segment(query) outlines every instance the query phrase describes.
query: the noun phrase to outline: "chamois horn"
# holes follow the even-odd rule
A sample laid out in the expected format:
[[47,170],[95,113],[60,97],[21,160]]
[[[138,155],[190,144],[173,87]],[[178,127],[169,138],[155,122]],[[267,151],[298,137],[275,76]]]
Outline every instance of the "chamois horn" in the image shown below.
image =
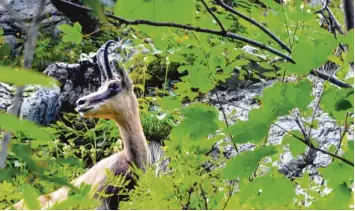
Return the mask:
[[101,74],[101,83],[103,83],[108,80],[108,76],[106,70],[104,69],[105,67],[101,64],[103,64],[101,60],[102,56],[100,55],[103,54],[104,50],[103,48],[99,48],[96,54],[96,56],[97,64]]
[[104,50],[104,61],[105,69],[109,80],[110,79],[114,76],[113,75],[109,62],[108,55],[108,50],[111,44],[115,44],[119,46],[119,43],[115,41],[111,40],[110,40],[106,42]]

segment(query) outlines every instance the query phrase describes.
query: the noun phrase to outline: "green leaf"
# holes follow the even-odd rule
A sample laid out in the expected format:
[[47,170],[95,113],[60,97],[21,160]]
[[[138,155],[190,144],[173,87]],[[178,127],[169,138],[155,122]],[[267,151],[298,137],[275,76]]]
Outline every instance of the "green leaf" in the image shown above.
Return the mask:
[[38,194],[36,192],[34,188],[29,185],[26,185],[25,184],[23,193],[24,203],[27,205],[28,209],[33,210],[40,210],[41,208],[39,202],[37,198],[38,198]]
[[351,112],[353,111],[354,103],[353,105],[354,99],[354,90],[351,88],[345,88],[341,89],[337,87],[333,86],[328,86],[324,92],[321,100],[320,107],[324,110],[331,116],[335,118],[338,122],[343,122],[347,112]]
[[[185,24],[189,24],[194,17],[196,8],[195,0],[121,0],[116,3],[114,10],[114,15],[131,20],[143,19],[146,20],[160,22],[171,22]],[[161,39],[163,34],[166,34],[172,30],[177,30],[173,28],[168,28],[156,27],[144,25],[140,25],[134,28],[138,30],[143,31],[149,34],[151,38]]]
[[188,68],[189,75],[182,78],[183,80],[184,81],[189,82],[193,88],[198,88],[200,92],[205,93],[206,93],[213,89],[214,87],[214,85],[211,79],[212,71],[215,71],[209,69],[205,66],[197,64]]
[[282,9],[282,6],[278,3],[272,0],[262,0],[262,3],[269,7],[273,9],[278,10]]
[[279,116],[287,115],[293,108],[299,108],[300,112],[304,112],[312,99],[311,93],[312,87],[311,82],[304,80],[297,83],[277,83],[270,87],[265,89],[263,93],[263,97],[260,99],[262,103],[259,109],[250,111],[249,114],[248,121],[243,121],[227,128],[225,132],[233,136],[232,141],[236,143],[252,142],[256,143],[262,140],[267,135],[269,127],[277,118]]
[[302,113],[306,110],[312,99],[312,94],[311,96],[312,88],[312,84],[307,80],[303,80],[297,83],[277,83],[272,87],[265,89],[263,93],[263,97],[261,99],[263,108],[270,108],[271,112],[272,112],[276,115],[275,117],[284,115],[288,114],[290,110],[294,108],[298,108]]
[[53,87],[54,85],[59,83],[57,81],[41,73],[31,70],[26,70],[17,68],[13,68],[4,66],[0,66],[0,81],[5,83],[14,84],[18,86],[29,84],[36,84],[45,86],[49,87]]
[[323,64],[328,60],[328,56],[332,54],[332,50],[336,47],[338,43],[332,35],[328,33],[329,34],[323,34],[324,38],[316,41],[308,40],[306,36],[307,35],[303,35],[300,42],[296,44],[292,52],[291,57],[295,60],[296,64],[286,63],[279,65],[286,70],[288,74],[293,74],[302,75],[307,74],[314,68],[318,67]]
[[350,46],[354,46],[354,29],[350,29],[352,30],[348,31],[346,35],[339,35],[339,41]]
[[121,17],[134,20],[139,19],[154,21],[161,21],[168,22],[183,23],[187,24],[190,23],[194,16],[195,10],[195,0],[121,0],[117,1],[114,12],[115,15]]
[[176,97],[164,97],[160,99],[159,98],[158,103],[161,105],[162,109],[169,110],[179,109],[182,108],[182,104],[180,100]]
[[196,103],[182,109],[182,113],[184,117],[183,121],[177,127],[173,128],[171,135],[176,138],[181,139],[184,137],[192,141],[196,141],[206,137],[210,134],[213,134],[219,128],[218,121],[218,113],[215,107],[210,106],[200,103]]
[[[354,197],[352,195],[352,190],[344,184],[340,184],[335,187],[335,188],[331,193],[322,197],[318,200],[313,203],[312,204],[309,208],[315,210],[354,210],[349,206],[353,205],[354,201]],[[338,172],[339,175],[342,172]]]
[[64,33],[63,40],[63,42],[71,42],[75,44],[80,44],[82,40],[83,37],[82,32],[82,27],[79,22],[75,22],[73,26],[71,26],[67,24],[62,24],[57,28],[60,30]]
[[177,87],[176,93],[178,93],[182,97],[181,101],[184,97],[188,97],[191,101],[195,99],[197,97],[198,93],[194,92],[191,90],[192,88],[191,84],[187,82],[178,82],[174,85]]
[[346,152],[343,155],[343,157],[353,162],[354,162],[354,141],[352,140],[350,141],[348,141],[347,148]]
[[268,176],[263,176],[254,180],[248,184],[243,186],[240,191],[240,203],[250,205],[249,209],[283,209],[287,208],[288,209],[293,208],[293,198],[295,197],[294,188],[294,184],[287,178],[281,175],[279,176],[274,176],[266,175]]
[[52,138],[51,134],[47,133],[46,131],[36,124],[28,120],[20,120],[16,117],[12,115],[4,113],[0,113],[0,121],[1,123],[0,128],[4,129],[5,130],[13,132],[13,133],[22,132],[29,137],[36,139],[51,140]]
[[334,187],[340,184],[346,183],[346,184],[350,185],[354,178],[354,167],[353,167],[348,164],[341,161],[335,160],[331,163],[331,164],[324,168],[319,169],[319,171],[326,180],[329,187]]
[[238,155],[230,160],[228,160],[226,166],[222,171],[222,177],[225,179],[236,179],[238,176],[241,180],[246,179],[247,179],[251,176],[253,172],[255,172],[258,165],[258,164],[263,157],[272,155],[276,153],[277,152],[275,147],[273,146],[262,146],[253,151],[242,152],[240,155]]
[[[306,150],[307,146],[299,140],[291,135],[286,135],[283,140],[284,144],[288,144],[291,154],[295,157],[300,154],[304,153]],[[302,138],[303,136],[301,132],[299,131],[289,131],[293,134],[297,136]]]

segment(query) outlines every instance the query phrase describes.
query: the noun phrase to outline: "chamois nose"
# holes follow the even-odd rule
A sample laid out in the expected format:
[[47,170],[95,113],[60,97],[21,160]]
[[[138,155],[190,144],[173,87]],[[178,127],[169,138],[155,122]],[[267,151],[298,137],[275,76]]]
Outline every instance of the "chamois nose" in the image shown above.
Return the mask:
[[77,102],[77,106],[85,104],[86,101],[82,99],[79,99]]

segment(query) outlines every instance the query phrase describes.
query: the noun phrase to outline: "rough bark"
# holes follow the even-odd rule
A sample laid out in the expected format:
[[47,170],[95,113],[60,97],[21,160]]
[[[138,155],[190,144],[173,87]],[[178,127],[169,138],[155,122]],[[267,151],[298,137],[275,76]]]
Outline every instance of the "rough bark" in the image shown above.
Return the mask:
[[348,31],[354,28],[354,7],[353,0],[343,0],[343,6],[344,10],[345,22],[347,30]]

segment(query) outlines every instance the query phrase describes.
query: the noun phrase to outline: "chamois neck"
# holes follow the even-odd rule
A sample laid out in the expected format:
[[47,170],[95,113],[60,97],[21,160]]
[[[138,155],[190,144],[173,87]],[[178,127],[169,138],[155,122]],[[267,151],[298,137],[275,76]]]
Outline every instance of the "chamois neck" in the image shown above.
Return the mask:
[[118,125],[124,147],[124,151],[130,161],[134,163],[137,167],[144,170],[146,165],[148,164],[148,147],[146,139],[144,135],[139,115],[139,112],[133,112],[130,116],[126,121],[116,121],[117,126]]

